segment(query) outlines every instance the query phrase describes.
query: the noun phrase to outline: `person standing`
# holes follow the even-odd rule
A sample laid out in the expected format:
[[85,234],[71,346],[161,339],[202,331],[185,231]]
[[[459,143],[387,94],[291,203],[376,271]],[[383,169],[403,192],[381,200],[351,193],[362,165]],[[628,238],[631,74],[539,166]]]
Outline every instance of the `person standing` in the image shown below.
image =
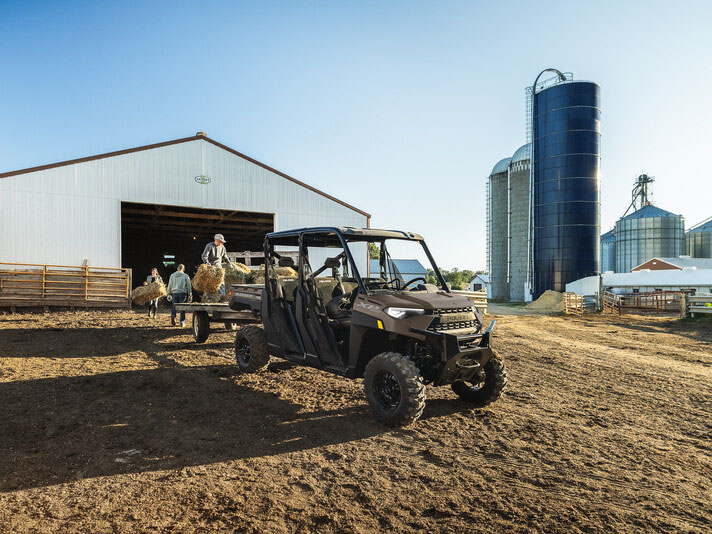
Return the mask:
[[[144,285],[150,284],[154,282],[158,282],[163,283],[162,277],[159,274],[157,268],[154,267],[151,271],[151,275],[148,276]],[[149,301],[149,308],[148,312],[149,318],[155,318],[157,313],[158,305],[158,298],[153,300]]]
[[[168,297],[172,304],[171,317],[171,325],[175,327],[177,312],[174,305],[187,302],[192,292],[192,288],[190,278],[184,271],[185,267],[183,264],[179,264],[176,271],[170,276],[167,289]],[[185,311],[180,311],[180,326],[185,327]]]
[[[226,247],[224,246],[226,242],[223,234],[215,234],[213,242],[207,244],[205,247],[201,257],[204,263],[221,268],[223,261],[231,265],[231,261],[227,255]],[[225,286],[224,284],[220,287],[219,291],[221,295],[225,295]]]

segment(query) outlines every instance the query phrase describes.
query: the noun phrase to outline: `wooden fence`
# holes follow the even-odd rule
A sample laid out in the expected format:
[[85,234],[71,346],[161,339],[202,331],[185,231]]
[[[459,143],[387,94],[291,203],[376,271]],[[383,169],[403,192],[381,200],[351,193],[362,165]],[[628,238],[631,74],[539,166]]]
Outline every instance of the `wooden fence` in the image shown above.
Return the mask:
[[487,313],[487,309],[488,303],[487,293],[486,289],[476,291],[454,290],[451,292],[467,297],[473,301],[474,306],[478,309],[483,313]]
[[575,293],[566,292],[563,296],[564,304],[564,312],[567,314],[573,314],[579,316],[583,316],[585,309],[584,295],[579,295]]
[[131,269],[94,267],[9,263],[0,263],[0,307],[47,307],[51,306],[74,307],[130,307]]

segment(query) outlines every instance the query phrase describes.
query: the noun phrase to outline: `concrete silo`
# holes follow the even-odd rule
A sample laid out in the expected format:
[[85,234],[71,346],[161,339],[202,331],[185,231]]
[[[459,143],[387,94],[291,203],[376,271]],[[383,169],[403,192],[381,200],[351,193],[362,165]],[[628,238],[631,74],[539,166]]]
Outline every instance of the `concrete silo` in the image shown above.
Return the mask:
[[676,258],[685,253],[685,243],[684,220],[683,216],[671,213],[656,206],[649,204],[618,220],[615,227],[616,239],[616,272],[629,272],[635,267],[655,257]]
[[508,181],[509,165],[512,158],[505,158],[498,162],[493,168],[488,180],[489,211],[488,224],[488,247],[489,269],[491,284],[491,300],[509,300],[508,267],[508,216],[509,208]]
[[601,262],[601,266],[600,268],[602,273],[609,271],[615,272],[616,266],[616,238],[615,229],[612,229],[601,236],[600,240]]
[[514,153],[509,166],[509,292],[509,301],[525,301],[525,287],[527,276],[527,261],[529,218],[530,158],[531,144],[525,144]]
[[686,254],[694,258],[712,258],[712,217],[711,217],[691,228],[685,235],[686,247]]

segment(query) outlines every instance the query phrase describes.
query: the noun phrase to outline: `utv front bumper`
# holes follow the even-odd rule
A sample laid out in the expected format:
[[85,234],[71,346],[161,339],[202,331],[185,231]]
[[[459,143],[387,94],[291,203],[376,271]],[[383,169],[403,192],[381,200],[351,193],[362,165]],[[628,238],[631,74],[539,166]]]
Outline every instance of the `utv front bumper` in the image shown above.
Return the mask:
[[492,350],[490,346],[490,336],[496,321],[492,320],[484,332],[459,336],[440,332],[411,328],[411,332],[425,336],[427,343],[434,349],[439,349],[441,360],[433,384],[437,386],[449,384],[459,381],[471,381],[492,356]]

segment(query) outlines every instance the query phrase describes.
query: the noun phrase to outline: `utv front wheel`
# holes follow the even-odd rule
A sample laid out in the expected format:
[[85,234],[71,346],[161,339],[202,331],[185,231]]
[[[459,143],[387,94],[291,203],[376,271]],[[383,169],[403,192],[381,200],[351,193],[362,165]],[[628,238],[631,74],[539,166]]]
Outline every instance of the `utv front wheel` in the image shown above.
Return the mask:
[[456,382],[451,385],[454,392],[463,400],[479,407],[483,407],[496,401],[501,395],[507,384],[507,373],[505,365],[501,357],[494,353],[478,374],[476,374],[472,382]]
[[386,352],[373,357],[366,367],[364,375],[364,388],[366,397],[373,412],[377,419],[386,424],[394,426],[404,426],[412,423],[420,417],[425,407],[425,386],[419,371],[413,362],[401,354],[394,352]]
[[264,370],[268,365],[270,358],[268,350],[266,337],[263,329],[257,326],[247,326],[240,329],[236,335],[235,342],[235,352],[237,364],[242,372],[253,373]]

